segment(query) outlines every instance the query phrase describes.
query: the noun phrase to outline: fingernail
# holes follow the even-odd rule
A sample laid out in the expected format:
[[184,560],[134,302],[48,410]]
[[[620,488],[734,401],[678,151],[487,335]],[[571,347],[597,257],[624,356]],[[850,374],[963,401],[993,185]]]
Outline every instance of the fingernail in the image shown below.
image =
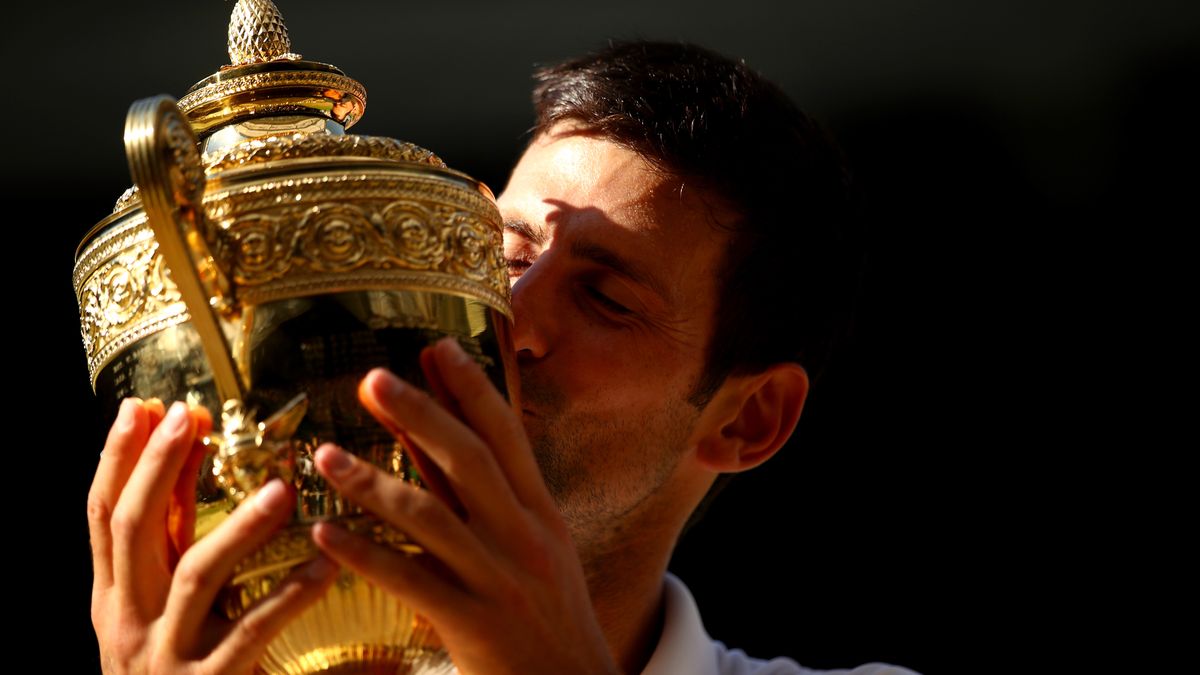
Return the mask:
[[153,409],[156,414],[162,415],[164,410],[164,405],[162,400],[155,397],[144,400],[145,406],[149,409]]
[[333,571],[334,565],[329,559],[323,556],[320,556],[308,564],[307,569],[303,572],[304,576],[312,580],[323,580]]
[[131,431],[135,425],[135,409],[141,405],[140,399],[134,398],[127,398],[122,401],[119,409],[117,419],[117,426],[120,431],[125,432]]
[[172,404],[166,416],[163,421],[167,431],[176,434],[181,432],[186,428],[188,421],[187,407],[185,403],[178,401]]
[[462,365],[472,360],[467,354],[459,342],[453,338],[445,338],[444,342],[449,343],[447,348],[449,351],[447,355],[453,365]]
[[314,528],[314,535],[322,539],[331,544],[339,544],[345,542],[350,536],[338,526],[328,522],[320,522]]
[[284,484],[280,479],[276,478],[271,480],[256,493],[254,500],[254,504],[255,508],[265,515],[269,515],[273,514],[285,506],[287,499],[287,493]]
[[328,472],[334,476],[338,477],[346,475],[353,466],[354,458],[348,453],[333,445],[324,445],[317,451],[321,454],[320,462]]
[[375,386],[376,392],[381,396],[386,398],[393,399],[400,397],[404,392],[406,385],[402,380],[390,372],[384,369],[378,369],[375,377],[376,381]]

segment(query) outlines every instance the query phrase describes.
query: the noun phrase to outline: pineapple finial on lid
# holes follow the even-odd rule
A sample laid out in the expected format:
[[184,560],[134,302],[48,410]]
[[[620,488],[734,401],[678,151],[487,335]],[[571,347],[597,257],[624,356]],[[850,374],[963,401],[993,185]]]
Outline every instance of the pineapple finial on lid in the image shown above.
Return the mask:
[[228,51],[232,66],[236,66],[280,60],[299,60],[301,55],[291,53],[290,39],[280,11],[271,0],[238,0],[231,14],[228,32]]

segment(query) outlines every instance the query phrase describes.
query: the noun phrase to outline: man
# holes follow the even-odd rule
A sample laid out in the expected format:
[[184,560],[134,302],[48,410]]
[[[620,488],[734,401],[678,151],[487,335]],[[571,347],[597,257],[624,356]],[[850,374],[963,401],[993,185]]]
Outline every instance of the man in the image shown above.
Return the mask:
[[[452,339],[434,345],[422,359],[446,387],[442,405],[383,370],[371,371],[360,387],[361,402],[389,429],[403,429],[444,476],[457,505],[388,477],[333,445],[318,449],[316,466],[342,493],[420,541],[439,566],[426,565],[322,523],[313,537],[326,556],[297,571],[277,593],[234,624],[220,623],[206,611],[235,560],[258,545],[287,518],[292,497],[279,481],[269,484],[214,532],[186,550],[173,571],[165,525],[171,488],[187,493],[196,453],[188,450],[209,422],[204,415],[127,400],[110,434],[88,503],[97,571],[92,612],[107,672],[250,672],[268,638],[326,588],[337,564],[351,567],[428,617],[462,673],[802,673],[786,658],[763,664],[708,640],[687,589],[665,573],[671,552],[688,519],[721,476],[758,466],[779,450],[796,426],[811,380],[827,353],[849,286],[841,238],[850,199],[837,148],[778,89],[741,65],[692,46],[626,43],[541,72],[534,96],[539,123],[500,200],[513,293],[514,337],[523,395],[521,411],[514,411]],[[883,666],[863,666],[856,674],[908,672]]]

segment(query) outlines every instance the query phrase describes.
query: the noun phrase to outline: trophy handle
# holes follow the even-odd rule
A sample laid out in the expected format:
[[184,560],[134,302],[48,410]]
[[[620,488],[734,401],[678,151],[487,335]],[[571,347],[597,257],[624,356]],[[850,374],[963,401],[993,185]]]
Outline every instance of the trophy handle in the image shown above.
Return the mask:
[[242,400],[245,387],[221,327],[219,311],[230,317],[236,311],[228,281],[216,263],[209,248],[216,235],[206,220],[202,202],[206,181],[194,134],[171,96],[161,95],[136,101],[127,113],[124,141],[132,178],[140,193],[143,208],[163,258],[189,312],[193,326],[197,330],[212,372],[217,393],[221,401]]
[[162,95],[134,102],[127,115],[124,138],[131,175],[140,192],[143,208],[164,260],[184,302],[208,360],[222,408],[222,436],[215,445],[214,472],[218,485],[237,503],[275,476],[291,482],[295,458],[290,439],[307,410],[307,397],[301,393],[263,423],[258,423],[256,411],[244,409],[245,392],[249,385],[241,376],[221,327],[221,317],[236,318],[236,309],[228,281],[211,254],[210,245],[215,245],[218,233],[207,221],[202,203],[206,182],[194,133],[171,97]]

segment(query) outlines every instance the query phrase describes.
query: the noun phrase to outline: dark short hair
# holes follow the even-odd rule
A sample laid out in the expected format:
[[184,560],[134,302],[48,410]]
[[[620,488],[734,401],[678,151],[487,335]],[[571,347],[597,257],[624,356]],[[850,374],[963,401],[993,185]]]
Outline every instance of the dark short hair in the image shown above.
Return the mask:
[[634,150],[656,167],[714,194],[740,214],[736,222],[722,225],[732,233],[720,281],[715,329],[708,346],[705,371],[692,396],[693,404],[704,406],[728,375],[760,372],[776,362],[799,362],[814,380],[823,370],[853,298],[858,269],[847,238],[852,202],[848,168],[832,137],[791,102],[781,89],[742,63],[693,45],[649,42],[615,42],[598,52],[536,71],[533,98],[537,116],[534,137],[562,121],[577,121],[589,132]]

